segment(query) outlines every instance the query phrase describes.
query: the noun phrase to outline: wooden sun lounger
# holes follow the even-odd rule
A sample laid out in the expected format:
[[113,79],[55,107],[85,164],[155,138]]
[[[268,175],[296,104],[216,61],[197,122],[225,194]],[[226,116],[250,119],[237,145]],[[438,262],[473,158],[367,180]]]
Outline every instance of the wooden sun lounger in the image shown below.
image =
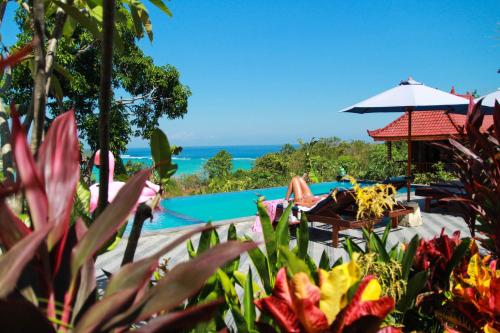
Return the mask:
[[417,188],[414,195],[424,197],[424,212],[430,212],[431,208],[436,200],[438,203],[440,199],[456,196],[463,196],[466,194],[463,186],[457,185],[446,185],[434,184],[434,185],[423,187]]
[[328,224],[332,226],[332,243],[333,247],[338,247],[338,237],[340,231],[348,229],[371,228],[382,221],[383,219],[387,217],[391,219],[392,228],[396,228],[400,217],[413,213],[414,209],[410,207],[399,204],[394,207],[392,211],[386,211],[382,217],[378,218],[356,220],[356,213],[355,209],[347,210],[337,213],[329,211],[325,211],[324,213],[315,213],[305,212],[309,222],[318,222]]
[[[366,227],[370,228],[382,221],[386,217],[390,218],[393,227],[397,227],[398,219],[403,216],[413,212],[413,208],[399,204],[391,211],[387,211],[381,218],[372,219],[356,220],[356,209],[354,193],[350,189],[337,192],[335,200],[331,194],[324,199],[317,203],[314,207],[307,211],[302,211],[306,216],[309,222],[318,222],[328,224],[332,226],[332,243],[334,247],[338,247],[338,235],[341,230],[360,228]],[[278,206],[276,213],[276,221],[282,216],[283,207]],[[295,209],[294,215],[297,215],[299,209]]]

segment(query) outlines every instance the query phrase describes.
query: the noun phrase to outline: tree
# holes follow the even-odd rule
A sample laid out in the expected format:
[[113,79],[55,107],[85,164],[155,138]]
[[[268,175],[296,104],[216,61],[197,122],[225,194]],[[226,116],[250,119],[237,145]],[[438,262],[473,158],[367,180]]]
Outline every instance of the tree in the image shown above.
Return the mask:
[[[124,91],[124,97],[116,99],[112,102],[109,116],[110,124],[110,149],[117,155],[124,152],[132,136],[139,136],[148,139],[153,128],[157,127],[160,118],[165,117],[172,119],[183,117],[187,113],[188,99],[191,95],[190,88],[180,83],[180,73],[172,65],[156,66],[151,57],[145,56],[138,46],[138,40],[134,27],[132,16],[127,11],[117,10],[116,29],[121,37],[121,48],[115,50],[113,57],[113,89]],[[48,111],[46,123],[50,123],[52,118],[71,108],[75,109],[79,130],[80,138],[86,141],[92,150],[98,149],[98,108],[100,73],[99,68],[102,42],[96,39],[92,32],[77,23],[69,37],[63,36],[57,45],[56,62],[53,76],[56,80],[55,88],[49,91],[47,107]],[[13,100],[17,103],[22,104],[29,100],[32,93],[32,82],[29,62],[24,62],[13,69],[11,87],[7,93],[7,100]],[[23,44],[31,40],[31,31],[21,29],[29,18],[23,10],[17,10],[16,21],[21,31],[18,37],[18,44]],[[127,17],[124,23],[117,19]]]
[[204,169],[210,179],[227,177],[230,174],[233,167],[231,154],[224,150],[221,150],[214,156],[207,161],[204,166]]

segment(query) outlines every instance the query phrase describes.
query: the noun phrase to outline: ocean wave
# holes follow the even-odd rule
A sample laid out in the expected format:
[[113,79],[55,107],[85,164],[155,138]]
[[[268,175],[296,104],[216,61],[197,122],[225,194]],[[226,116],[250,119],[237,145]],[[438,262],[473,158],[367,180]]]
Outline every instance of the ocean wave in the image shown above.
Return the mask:
[[151,160],[153,158],[149,156],[136,156],[128,155],[124,154],[126,155],[120,155],[121,158],[132,159],[147,159]]
[[187,157],[172,157],[172,160],[191,160],[191,158]]

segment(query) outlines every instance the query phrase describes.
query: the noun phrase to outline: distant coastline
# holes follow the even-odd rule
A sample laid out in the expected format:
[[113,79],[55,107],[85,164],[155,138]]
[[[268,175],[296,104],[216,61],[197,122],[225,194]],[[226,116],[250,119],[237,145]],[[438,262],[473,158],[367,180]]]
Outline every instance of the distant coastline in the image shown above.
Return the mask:
[[[244,170],[250,170],[257,158],[269,153],[280,151],[282,145],[229,145],[225,146],[193,146],[183,147],[181,154],[173,158],[174,162],[178,165],[178,170],[174,176],[178,176],[194,174],[202,173],[205,162],[216,154],[221,150],[227,150],[233,157],[233,172],[239,169]],[[130,147],[126,153],[121,155],[124,163],[128,161],[139,162],[149,166],[152,162],[150,148],[148,147]]]

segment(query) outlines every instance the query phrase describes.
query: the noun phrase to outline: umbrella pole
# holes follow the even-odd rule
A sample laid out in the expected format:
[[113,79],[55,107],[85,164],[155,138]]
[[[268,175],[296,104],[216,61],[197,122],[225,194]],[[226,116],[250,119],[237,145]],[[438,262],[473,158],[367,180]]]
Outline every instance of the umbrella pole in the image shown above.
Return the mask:
[[412,108],[407,108],[408,116],[408,154],[407,175],[407,200],[409,203],[411,196],[411,171],[412,151],[412,143],[411,145],[412,137],[412,132],[411,134],[412,126]]

